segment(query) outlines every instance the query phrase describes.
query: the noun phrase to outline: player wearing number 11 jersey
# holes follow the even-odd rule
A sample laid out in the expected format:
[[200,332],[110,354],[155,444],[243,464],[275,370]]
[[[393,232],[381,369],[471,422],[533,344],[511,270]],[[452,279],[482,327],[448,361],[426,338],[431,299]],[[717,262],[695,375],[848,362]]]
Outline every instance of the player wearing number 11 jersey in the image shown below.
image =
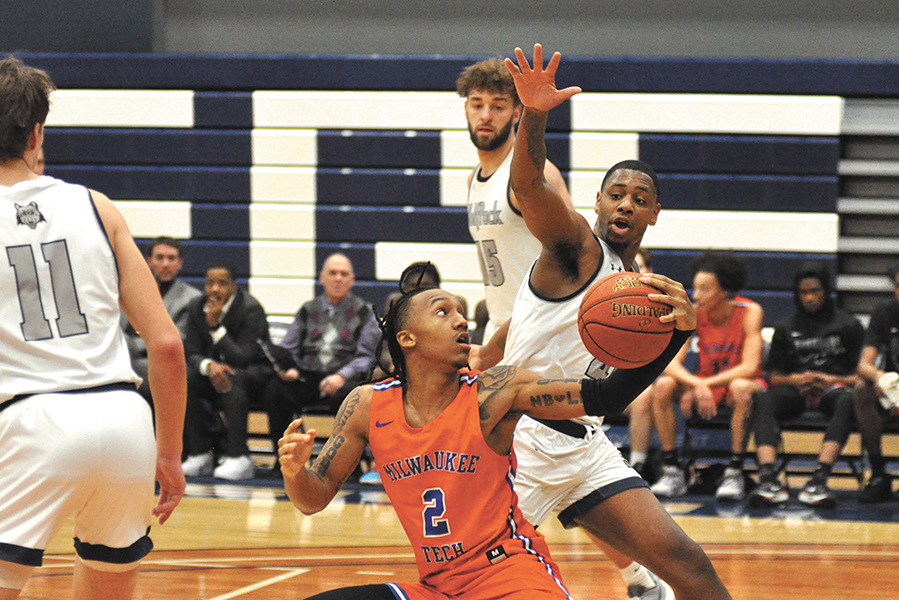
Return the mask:
[[[16,599],[34,568],[41,565],[44,549],[67,518],[74,517],[75,559],[73,588],[75,598],[131,599],[140,562],[153,546],[147,533],[154,513],[164,523],[179,502],[185,486],[180,460],[186,389],[185,361],[180,334],[166,311],[155,282],[120,213],[104,195],[34,172],[43,137],[53,85],[46,73],[26,66],[13,57],[0,60],[0,269],[0,600]],[[137,377],[133,371],[120,323],[120,306],[148,345],[148,378],[156,405],[156,440],[150,408],[136,390]],[[154,475],[162,487],[159,502],[154,509]]]

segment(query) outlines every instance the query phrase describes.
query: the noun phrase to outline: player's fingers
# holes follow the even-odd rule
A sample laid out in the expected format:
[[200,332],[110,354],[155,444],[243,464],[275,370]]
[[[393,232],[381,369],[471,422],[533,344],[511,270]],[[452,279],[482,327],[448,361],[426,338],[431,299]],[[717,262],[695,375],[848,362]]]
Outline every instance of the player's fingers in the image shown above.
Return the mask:
[[549,74],[554,75],[557,69],[561,59],[561,53],[557,51],[552,56],[546,68],[546,72]]
[[516,47],[515,52],[518,63],[521,73],[525,73],[531,71],[529,63],[520,47]]
[[534,44],[533,67],[534,71],[539,71],[543,70],[543,54],[542,45],[538,43]]

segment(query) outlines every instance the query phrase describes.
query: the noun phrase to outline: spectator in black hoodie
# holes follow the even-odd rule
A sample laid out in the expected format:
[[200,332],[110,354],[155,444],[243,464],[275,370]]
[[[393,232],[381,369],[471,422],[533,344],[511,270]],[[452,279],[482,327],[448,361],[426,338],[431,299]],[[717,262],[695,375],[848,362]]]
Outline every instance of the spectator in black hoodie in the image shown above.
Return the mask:
[[835,498],[827,484],[833,466],[850,434],[854,419],[853,390],[864,333],[862,324],[851,315],[834,305],[830,274],[825,265],[816,261],[804,262],[794,276],[794,296],[797,312],[776,327],[766,364],[769,388],[755,400],[755,436],[759,466],[760,486],[750,495],[750,503],[756,506],[782,505],[789,497],[788,489],[778,480],[775,466],[780,438],[780,422],[799,415],[807,408],[820,411],[830,418],[815,472],[800,492],[798,500],[805,505],[826,508],[835,506]]

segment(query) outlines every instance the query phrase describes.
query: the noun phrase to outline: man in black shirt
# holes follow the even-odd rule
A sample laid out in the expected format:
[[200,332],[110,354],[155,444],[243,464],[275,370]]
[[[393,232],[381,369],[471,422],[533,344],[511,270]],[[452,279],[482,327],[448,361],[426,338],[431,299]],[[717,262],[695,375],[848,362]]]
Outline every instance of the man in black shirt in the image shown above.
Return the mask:
[[853,422],[853,390],[864,331],[863,326],[851,315],[835,306],[832,296],[830,274],[822,262],[808,261],[801,266],[794,276],[794,295],[797,311],[775,329],[766,365],[769,388],[757,397],[755,403],[755,436],[759,466],[760,486],[750,495],[750,503],[756,506],[782,505],[789,497],[787,489],[778,480],[775,466],[780,435],[779,422],[801,414],[807,408],[818,410],[830,418],[816,469],[812,477],[799,493],[799,501],[806,505],[827,508],[835,506],[835,498],[827,484],[833,464],[848,439]]
[[871,466],[871,477],[860,494],[859,501],[864,503],[883,502],[891,499],[891,476],[887,474],[881,445],[882,431],[882,418],[899,415],[899,315],[899,263],[892,265],[888,273],[895,292],[895,297],[885,301],[876,307],[872,315],[865,335],[861,358],[858,367],[859,379],[856,390],[855,407],[863,446],[868,455]]

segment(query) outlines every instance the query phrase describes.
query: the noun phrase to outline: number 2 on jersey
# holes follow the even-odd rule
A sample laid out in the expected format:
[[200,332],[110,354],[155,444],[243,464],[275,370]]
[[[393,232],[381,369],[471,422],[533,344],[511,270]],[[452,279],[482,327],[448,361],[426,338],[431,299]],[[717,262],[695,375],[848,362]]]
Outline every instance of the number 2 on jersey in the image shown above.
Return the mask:
[[[80,308],[67,246],[64,239],[41,244],[44,261],[49,265],[52,297],[56,305],[57,318],[56,323],[60,338],[84,334],[88,331],[86,319]],[[45,316],[36,262],[32,245],[6,247],[9,263],[15,273],[17,293],[23,318],[21,324],[25,341],[37,341],[51,339],[53,335],[49,320]]]
[[425,507],[423,511],[423,532],[425,537],[435,537],[447,535],[450,531],[448,520],[443,517],[446,511],[444,500],[445,500],[444,491],[440,488],[431,488],[424,491],[422,495],[423,503]]

